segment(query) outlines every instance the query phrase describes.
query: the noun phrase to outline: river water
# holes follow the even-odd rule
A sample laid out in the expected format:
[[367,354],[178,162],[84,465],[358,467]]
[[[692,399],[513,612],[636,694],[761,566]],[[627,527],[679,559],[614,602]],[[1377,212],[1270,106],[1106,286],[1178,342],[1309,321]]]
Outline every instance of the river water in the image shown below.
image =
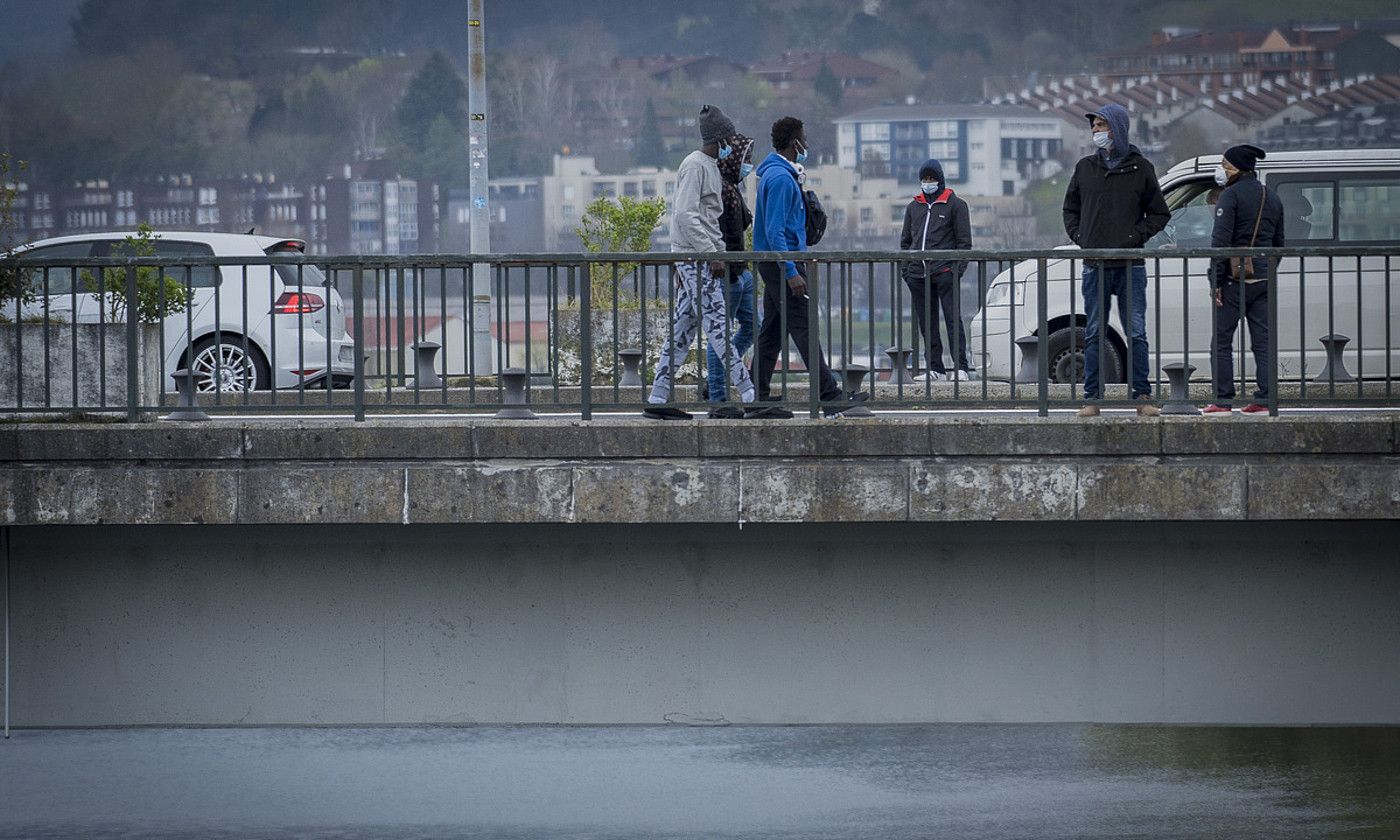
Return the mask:
[[1200,728],[1057,725],[904,725],[769,727],[579,727],[163,729],[19,731],[0,745],[0,836],[35,838],[428,838],[432,837],[551,838],[1021,838],[1227,837],[1234,838],[1400,838],[1400,728]]

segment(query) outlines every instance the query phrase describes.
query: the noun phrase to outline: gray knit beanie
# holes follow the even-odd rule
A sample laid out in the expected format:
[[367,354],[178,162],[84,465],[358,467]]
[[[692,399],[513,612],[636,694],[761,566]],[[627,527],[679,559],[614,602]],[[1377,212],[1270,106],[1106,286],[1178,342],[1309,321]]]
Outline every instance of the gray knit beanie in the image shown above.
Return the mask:
[[706,104],[700,109],[699,124],[702,140],[705,144],[722,142],[736,133],[736,128],[733,122],[716,106]]

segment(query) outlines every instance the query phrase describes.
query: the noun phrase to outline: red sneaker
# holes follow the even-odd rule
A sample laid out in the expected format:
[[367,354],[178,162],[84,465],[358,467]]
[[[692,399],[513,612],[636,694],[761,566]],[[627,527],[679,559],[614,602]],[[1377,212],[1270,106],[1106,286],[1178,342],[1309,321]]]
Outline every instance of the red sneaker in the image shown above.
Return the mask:
[[1268,406],[1257,403],[1252,403],[1240,410],[1241,412],[1247,414],[1267,414],[1269,410]]
[[1202,411],[1203,414],[1232,413],[1233,409],[1228,406],[1224,406],[1216,404],[1209,404]]

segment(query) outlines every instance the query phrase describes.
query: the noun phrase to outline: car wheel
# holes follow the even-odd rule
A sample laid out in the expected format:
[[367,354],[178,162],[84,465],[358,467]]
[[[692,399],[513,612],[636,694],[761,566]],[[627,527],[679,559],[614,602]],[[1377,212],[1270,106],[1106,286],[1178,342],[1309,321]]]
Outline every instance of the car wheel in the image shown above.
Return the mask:
[[201,393],[220,392],[241,392],[251,390],[268,390],[270,383],[270,371],[257,348],[249,343],[245,353],[244,340],[241,336],[225,334],[221,336],[209,336],[199,341],[192,350],[190,367],[194,376],[196,391]]
[[[1085,331],[1083,327],[1063,327],[1051,333],[1047,345],[1048,360],[1050,381],[1054,383],[1084,383],[1084,355]],[[1104,347],[1104,381],[1113,383],[1124,382],[1124,361],[1120,352],[1110,340]],[[1071,352],[1071,338],[1073,342],[1073,352]]]

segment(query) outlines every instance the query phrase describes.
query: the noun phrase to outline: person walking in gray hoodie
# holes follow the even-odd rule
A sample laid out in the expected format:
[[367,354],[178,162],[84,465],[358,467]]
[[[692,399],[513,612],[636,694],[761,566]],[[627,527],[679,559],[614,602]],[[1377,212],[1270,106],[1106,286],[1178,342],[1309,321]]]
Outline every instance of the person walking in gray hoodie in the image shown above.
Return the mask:
[[[704,331],[711,349],[727,363],[729,379],[743,403],[754,403],[756,389],[742,359],[728,347],[726,335],[727,309],[719,279],[727,270],[723,261],[676,262],[674,266],[678,287],[675,303],[673,333],[658,362],[648,405],[642,414],[651,419],[691,419],[691,413],[665,404],[672,401],[674,370],[686,357],[697,328]],[[734,153],[726,140],[737,133],[733,122],[716,106],[706,105],[700,110],[699,123],[702,146],[688,155],[678,168],[670,228],[671,252],[724,252],[725,246],[719,222],[722,210],[722,178],[717,161]],[[721,404],[710,410],[711,417],[736,419],[744,416],[741,409]]]

